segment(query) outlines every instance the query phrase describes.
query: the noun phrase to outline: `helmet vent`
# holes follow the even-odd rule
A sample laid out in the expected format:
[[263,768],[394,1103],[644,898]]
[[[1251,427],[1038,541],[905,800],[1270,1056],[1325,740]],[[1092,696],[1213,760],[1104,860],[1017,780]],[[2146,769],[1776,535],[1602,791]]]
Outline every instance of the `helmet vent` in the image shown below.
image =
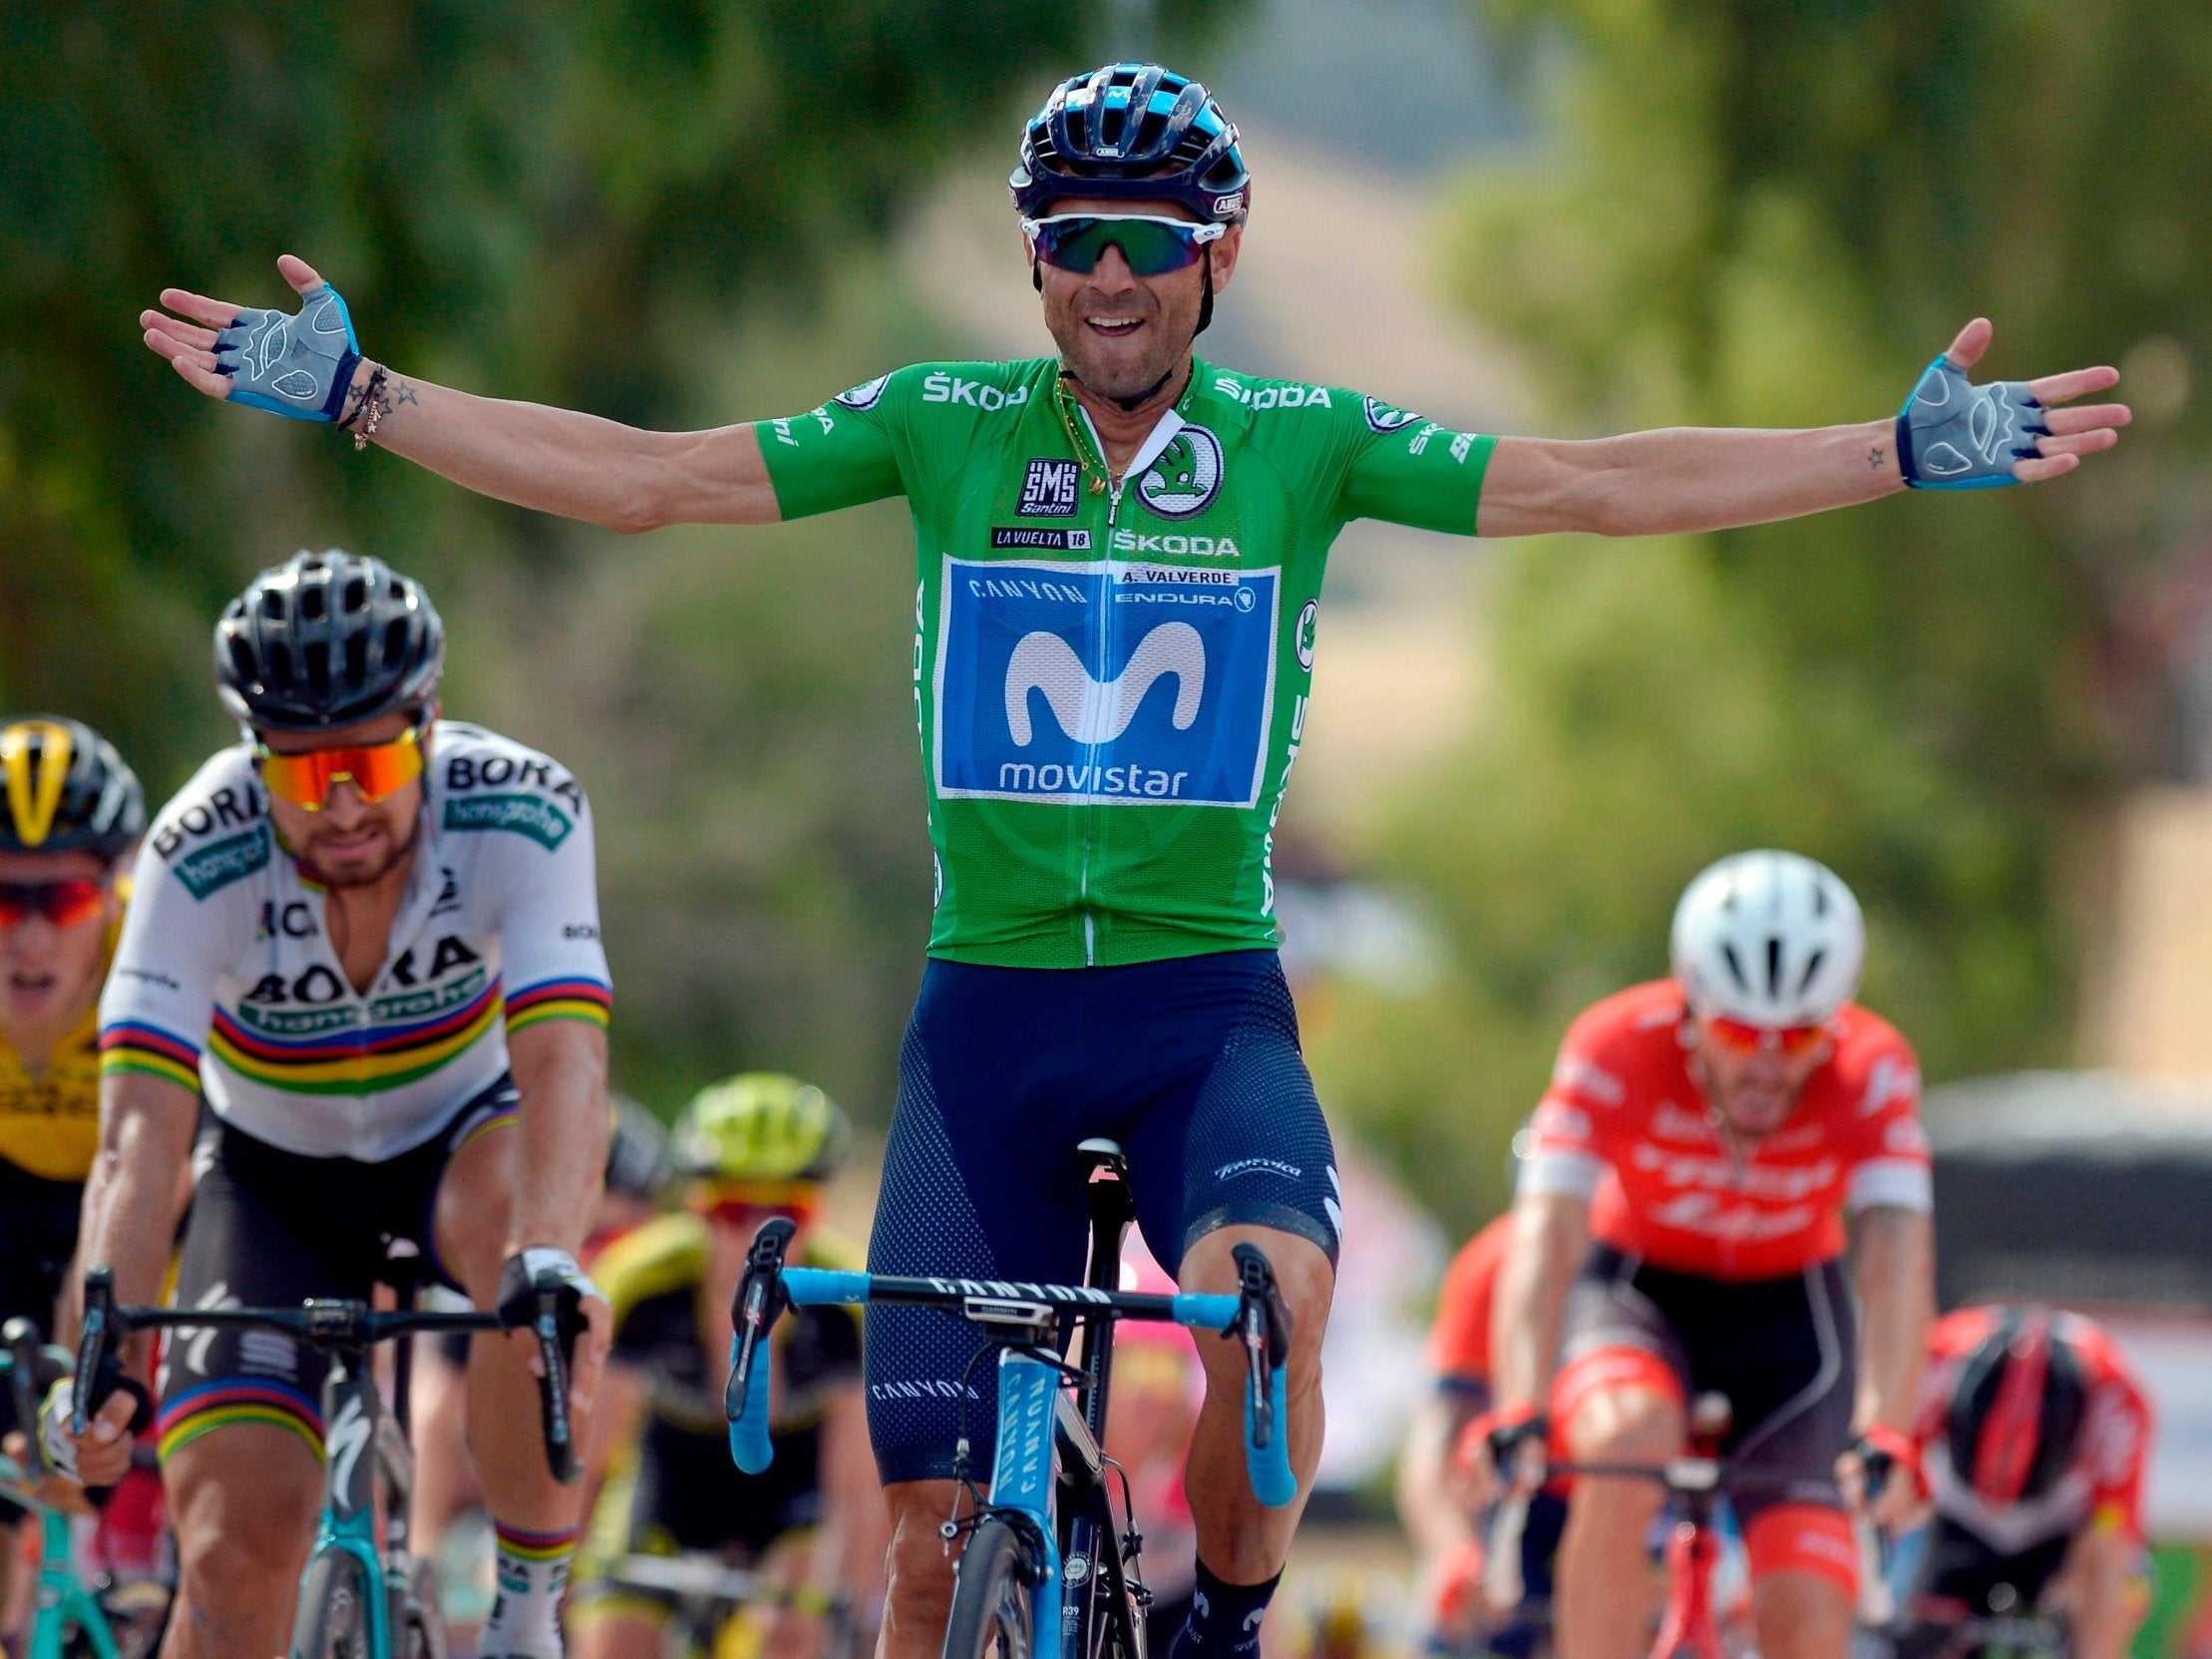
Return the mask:
[[1777,936],[1770,935],[1766,942],[1767,978],[1770,995],[1779,998],[1782,991],[1782,967],[1783,941]]
[[273,643],[269,649],[269,659],[260,680],[265,685],[289,685],[297,679],[289,648],[281,643]]
[[302,616],[309,620],[320,620],[325,614],[326,592],[320,585],[302,590],[300,608]]
[[1733,944],[1722,944],[1721,955],[1732,977],[1740,989],[1748,991],[1750,987]]
[[1815,950],[1810,956],[1796,988],[1796,995],[1801,997],[1812,985],[1826,957],[1825,948]]
[[318,696],[327,695],[331,681],[328,643],[318,640],[308,644],[303,651],[305,677],[311,690]]
[[389,661],[397,661],[403,658],[407,636],[407,622],[403,619],[394,619],[386,624],[383,651],[384,658]]
[[363,609],[367,596],[367,584],[358,574],[346,581],[342,605],[344,613],[351,614],[356,613]]
[[357,684],[364,680],[367,672],[368,638],[364,633],[355,632],[344,641],[345,676],[348,684]]

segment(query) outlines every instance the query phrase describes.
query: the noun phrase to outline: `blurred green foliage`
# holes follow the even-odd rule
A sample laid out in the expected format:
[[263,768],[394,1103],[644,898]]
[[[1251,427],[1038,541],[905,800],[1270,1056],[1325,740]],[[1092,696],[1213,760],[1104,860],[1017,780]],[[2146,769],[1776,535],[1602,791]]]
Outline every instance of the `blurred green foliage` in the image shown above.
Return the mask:
[[2117,362],[2142,418],[2119,454],[2039,490],[1899,498],[1845,514],[1726,535],[1615,545],[1569,539],[1507,549],[1485,613],[1495,679],[1479,734],[1395,818],[1386,862],[1432,899],[1459,964],[1449,983],[1410,1001],[1345,990],[1315,1059],[1330,1098],[1386,1144],[1441,1213],[1468,1223],[1503,1202],[1506,1139],[1540,1093],[1560,1032],[1596,996],[1664,972],[1665,926],[1679,888],[1708,860],[1745,845],[1786,845],[1831,862],[1866,902],[1873,937],[1864,998],[1906,1028],[1935,1076],[2069,1058],[2079,944],[2069,903],[2088,825],[2118,783],[2160,763],[2164,730],[2142,617],[2184,534],[2201,524],[2206,403],[2188,394],[2211,341],[2212,39],[2200,5],[2130,0],[2082,11],[2026,0],[1513,0],[1486,8],[1570,45],[1552,144],[1470,180],[1456,205],[1447,277],[1479,319],[1528,352],[1558,430],[1596,432],[1659,424],[1807,425],[1893,413],[1921,366],[1978,312],[1998,323],[1983,379]]
[[206,405],[142,346],[134,319],[170,283],[253,305],[286,301],[274,256],[306,255],[344,291],[369,351],[424,377],[670,427],[789,412],[940,346],[873,248],[951,156],[977,144],[1006,155],[1018,120],[1052,82],[1139,33],[1165,47],[1232,7],[1173,0],[1134,11],[1106,0],[438,0],[151,7],[117,0],[0,0],[0,708],[55,707],[91,719],[118,739],[160,799],[227,737],[208,684],[208,626],[251,571],[311,543],[374,550],[431,584],[454,635],[446,706],[548,748],[578,771],[598,804],[606,934],[617,981],[616,1077],[661,1105],[713,1072],[764,1063],[811,1071],[867,1115],[887,1109],[892,1062],[926,929],[930,877],[913,738],[911,533],[898,506],[760,534],[672,533],[638,544],[484,503],[379,452],[359,456],[328,432]]

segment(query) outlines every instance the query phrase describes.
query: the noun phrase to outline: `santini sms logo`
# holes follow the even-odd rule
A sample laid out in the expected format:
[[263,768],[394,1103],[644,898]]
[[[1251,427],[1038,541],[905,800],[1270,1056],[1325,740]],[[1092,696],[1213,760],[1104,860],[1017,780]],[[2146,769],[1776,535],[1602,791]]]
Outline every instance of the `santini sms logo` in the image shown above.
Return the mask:
[[1248,806],[1257,800],[1272,693],[1279,572],[1239,572],[1236,601],[1190,606],[1168,621],[1154,607],[1116,604],[1139,591],[1105,567],[946,561],[935,676],[934,766],[940,795],[1064,802]]

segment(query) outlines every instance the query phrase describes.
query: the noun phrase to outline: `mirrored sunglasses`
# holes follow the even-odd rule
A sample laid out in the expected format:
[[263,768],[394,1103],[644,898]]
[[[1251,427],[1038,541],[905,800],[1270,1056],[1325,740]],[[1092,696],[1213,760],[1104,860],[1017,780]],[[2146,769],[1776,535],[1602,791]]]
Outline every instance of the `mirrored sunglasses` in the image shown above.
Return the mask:
[[11,930],[24,924],[31,916],[43,914],[59,928],[71,928],[92,920],[101,913],[109,890],[105,881],[89,878],[77,878],[50,882],[0,884],[0,930]]
[[1108,246],[1118,246],[1134,275],[1152,276],[1198,263],[1203,247],[1223,236],[1227,227],[1221,223],[1202,223],[1162,216],[1065,214],[1021,221],[1036,256],[1043,262],[1078,273],[1089,273],[1095,268]]
[[422,728],[414,728],[383,744],[312,750],[298,753],[279,753],[256,741],[255,756],[262,780],[273,795],[308,811],[322,811],[335,784],[348,781],[366,803],[373,805],[389,798],[422,774],[425,763],[421,747]]
[[1699,1021],[1701,1030],[1721,1046],[1741,1054],[1775,1051],[1792,1058],[1808,1053],[1830,1035],[1830,1028],[1824,1024],[1769,1028],[1726,1017],[1708,1016]]

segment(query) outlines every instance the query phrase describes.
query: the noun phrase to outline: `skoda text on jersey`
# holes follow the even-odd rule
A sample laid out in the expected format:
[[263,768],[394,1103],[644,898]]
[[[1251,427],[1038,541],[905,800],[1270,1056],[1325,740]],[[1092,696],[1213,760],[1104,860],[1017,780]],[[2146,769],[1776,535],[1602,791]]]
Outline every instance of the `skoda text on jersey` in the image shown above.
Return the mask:
[[434,729],[415,858],[384,962],[364,994],[349,985],[323,924],[322,894],[281,847],[245,745],[218,752],[162,812],[150,831],[101,1015],[103,1068],[149,1071],[202,1092],[216,1114],[268,1144],[300,1155],[384,1161],[434,1135],[456,1108],[506,1074],[508,1032],[551,1017],[605,1022],[611,995],[599,934],[590,812],[576,780],[548,757],[476,726],[444,719]]
[[1272,832],[1303,729],[1326,550],[1347,520],[1365,516],[1471,536],[1492,438],[1454,431],[1341,389],[1248,378],[1196,361],[1189,388],[1140,449],[1119,489],[1109,490],[1087,415],[1061,412],[1054,358],[1013,362],[917,364],[865,384],[802,416],[760,423],[761,449],[786,520],[904,493],[915,517],[918,565],[915,691],[937,873],[932,955],[1011,968],[1116,965],[1275,945]]

